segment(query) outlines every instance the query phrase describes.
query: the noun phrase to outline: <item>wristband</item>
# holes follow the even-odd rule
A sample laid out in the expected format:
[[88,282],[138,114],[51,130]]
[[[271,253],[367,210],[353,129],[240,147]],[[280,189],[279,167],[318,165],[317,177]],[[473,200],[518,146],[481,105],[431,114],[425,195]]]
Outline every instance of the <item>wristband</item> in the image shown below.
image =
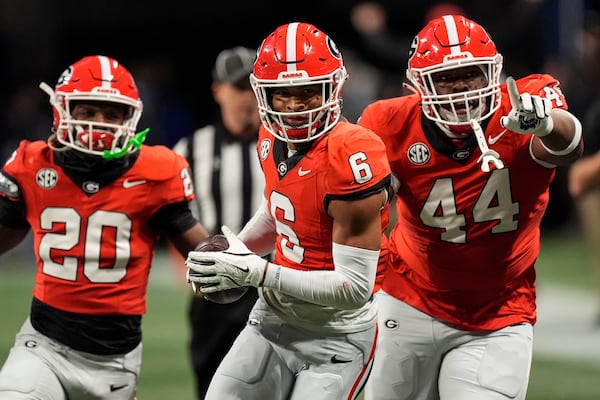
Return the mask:
[[540,140],[542,147],[549,153],[556,156],[561,156],[569,154],[578,147],[582,136],[582,127],[580,122],[577,118],[572,118],[575,124],[575,132],[571,141],[567,147],[561,150],[553,150],[549,148]]

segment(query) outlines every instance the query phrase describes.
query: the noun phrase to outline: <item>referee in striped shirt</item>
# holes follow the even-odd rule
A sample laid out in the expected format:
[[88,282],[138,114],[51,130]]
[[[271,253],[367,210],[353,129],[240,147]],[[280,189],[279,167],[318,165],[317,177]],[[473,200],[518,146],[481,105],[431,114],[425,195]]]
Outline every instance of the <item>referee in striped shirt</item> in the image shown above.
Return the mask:
[[[262,201],[264,181],[256,150],[257,135],[260,124],[256,100],[249,82],[249,76],[252,71],[256,51],[245,47],[235,47],[218,53],[213,70],[212,95],[220,110],[219,118],[213,123],[196,130],[192,135],[184,137],[175,144],[174,150],[188,159],[194,181],[196,200],[192,207],[201,223],[212,234],[220,232],[220,228],[224,223],[237,234],[254,213]],[[203,399],[213,374],[236,337],[246,323],[249,312],[257,299],[257,290],[251,287],[241,300],[227,305],[218,304],[193,296],[189,310],[189,319],[191,327],[190,349],[198,399]]]

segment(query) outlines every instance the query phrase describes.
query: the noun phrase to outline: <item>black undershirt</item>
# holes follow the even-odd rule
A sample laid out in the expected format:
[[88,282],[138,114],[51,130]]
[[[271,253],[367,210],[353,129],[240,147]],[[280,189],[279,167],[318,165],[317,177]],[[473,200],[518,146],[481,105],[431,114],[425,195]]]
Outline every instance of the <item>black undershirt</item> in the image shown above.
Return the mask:
[[95,315],[75,313],[59,310],[33,298],[30,315],[32,326],[41,333],[75,350],[100,355],[124,354],[134,349],[141,341],[142,336],[141,329],[141,315]]

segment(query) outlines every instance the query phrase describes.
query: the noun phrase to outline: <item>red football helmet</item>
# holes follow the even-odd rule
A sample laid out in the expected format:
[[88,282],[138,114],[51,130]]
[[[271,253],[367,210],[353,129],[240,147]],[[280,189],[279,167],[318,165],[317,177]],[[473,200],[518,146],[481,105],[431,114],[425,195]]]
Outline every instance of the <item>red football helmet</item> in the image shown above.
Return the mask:
[[[135,135],[135,131],[142,112],[142,104],[132,75],[117,61],[109,57],[97,55],[84,57],[67,68],[60,76],[54,90],[44,83],[40,84],[41,88],[49,94],[54,116],[54,133],[49,143],[54,139],[63,145],[81,152],[106,158],[117,157],[136,151],[138,147],[132,145],[130,141]],[[127,110],[127,118],[122,125],[72,119],[71,112],[75,102],[97,102],[114,103],[125,106]]]
[[[495,45],[483,27],[461,15],[446,15],[432,20],[417,34],[412,43],[408,62],[407,77],[421,97],[423,113],[431,120],[443,124],[453,130],[469,124],[471,119],[482,121],[494,113],[500,105],[500,78],[502,66],[502,56],[497,51]],[[437,94],[432,76],[441,71],[478,65],[487,79],[487,85],[483,88],[448,94]],[[467,112],[461,115],[455,110],[459,107]]]
[[[250,81],[257,99],[260,118],[266,129],[279,139],[287,142],[298,143],[311,141],[329,131],[339,121],[342,106],[341,89],[347,77],[341,54],[331,38],[313,25],[306,23],[294,22],[279,27],[264,40],[258,51]],[[281,87],[300,86],[322,84],[322,106],[307,111],[295,112],[277,112],[272,109],[271,93],[274,88]],[[309,116],[308,122],[300,126],[293,126],[286,123],[285,118],[304,117]]]

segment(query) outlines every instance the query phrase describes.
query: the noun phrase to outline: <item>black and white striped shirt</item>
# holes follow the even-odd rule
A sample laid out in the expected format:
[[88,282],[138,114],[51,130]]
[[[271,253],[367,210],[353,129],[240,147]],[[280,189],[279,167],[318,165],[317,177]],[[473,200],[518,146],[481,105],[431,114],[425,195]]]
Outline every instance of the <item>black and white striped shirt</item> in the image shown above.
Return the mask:
[[194,182],[196,197],[195,204],[191,206],[194,213],[199,220],[210,233],[219,233],[221,225],[226,225],[236,233],[240,231],[244,225],[252,216],[262,202],[264,185],[264,178],[258,159],[256,147],[256,137],[250,140],[237,138],[227,131],[224,125],[220,122],[196,130],[192,135],[182,138],[173,146],[174,151],[184,156],[189,162]]

